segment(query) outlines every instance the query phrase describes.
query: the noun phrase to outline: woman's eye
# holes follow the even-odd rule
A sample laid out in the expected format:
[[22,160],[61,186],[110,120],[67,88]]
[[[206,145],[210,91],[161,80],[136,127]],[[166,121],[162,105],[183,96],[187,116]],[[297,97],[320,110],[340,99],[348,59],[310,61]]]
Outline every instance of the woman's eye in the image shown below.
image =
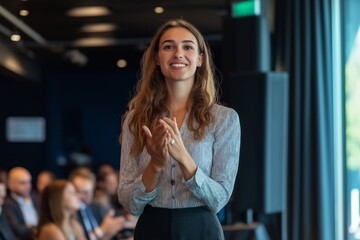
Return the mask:
[[193,47],[191,46],[185,46],[184,49],[189,50],[193,50]]
[[166,45],[162,48],[166,50],[174,48],[170,45]]

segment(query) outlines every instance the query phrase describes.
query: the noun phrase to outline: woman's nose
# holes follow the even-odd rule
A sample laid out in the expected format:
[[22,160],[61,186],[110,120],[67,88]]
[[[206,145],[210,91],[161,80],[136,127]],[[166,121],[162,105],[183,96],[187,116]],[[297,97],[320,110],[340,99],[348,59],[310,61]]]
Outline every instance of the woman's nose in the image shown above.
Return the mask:
[[183,52],[181,48],[177,47],[175,50],[175,57],[178,58],[183,58]]

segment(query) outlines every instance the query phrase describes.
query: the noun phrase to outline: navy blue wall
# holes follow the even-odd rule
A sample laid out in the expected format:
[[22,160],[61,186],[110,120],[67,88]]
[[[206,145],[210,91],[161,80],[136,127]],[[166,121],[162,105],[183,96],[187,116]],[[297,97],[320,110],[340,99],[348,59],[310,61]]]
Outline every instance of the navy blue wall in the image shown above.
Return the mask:
[[111,163],[115,167],[119,167],[119,161],[120,147],[118,142],[118,138],[121,128],[121,120],[122,116],[126,110],[128,100],[133,92],[137,79],[136,72],[125,72],[120,71],[111,73],[57,73],[53,73],[48,76],[48,104],[47,108],[49,125],[48,124],[49,141],[48,139],[49,151],[49,159],[47,167],[61,175],[66,175],[71,165],[71,161],[69,161],[69,154],[74,151],[86,152],[92,157],[93,161],[91,166],[95,169],[103,162]]
[[35,174],[40,170],[40,166],[45,165],[47,160],[47,141],[40,143],[9,143],[6,139],[6,119],[10,116],[39,116],[47,118],[46,105],[46,98],[47,94],[46,85],[32,82],[6,79],[4,77],[0,77],[0,154],[0,167],[7,169],[20,165],[25,167]]
[[[45,75],[45,80],[40,83],[21,81],[9,79],[0,79],[0,129],[0,166],[8,169],[20,165],[29,169],[34,177],[43,169],[49,169],[53,171],[60,177],[65,177],[71,167],[68,155],[75,150],[84,150],[91,155],[93,162],[91,166],[95,169],[103,162],[111,163],[115,167],[119,167],[119,161],[120,147],[118,141],[121,125],[121,119],[134,88],[137,80],[137,71],[133,70],[128,72],[119,70],[115,70],[111,72],[77,72],[62,73],[52,71]],[[45,116],[47,126],[46,139],[45,143],[8,143],[5,138],[5,121],[8,116]]]

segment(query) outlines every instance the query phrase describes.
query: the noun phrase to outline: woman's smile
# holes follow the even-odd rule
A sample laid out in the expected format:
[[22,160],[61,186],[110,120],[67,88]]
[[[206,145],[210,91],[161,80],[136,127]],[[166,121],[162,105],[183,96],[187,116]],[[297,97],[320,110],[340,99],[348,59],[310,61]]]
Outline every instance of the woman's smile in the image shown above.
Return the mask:
[[160,66],[162,74],[163,74],[166,80],[189,80],[193,81],[194,79],[197,68],[202,62],[202,56],[199,51],[198,43],[195,37],[191,32],[184,28],[176,27],[177,28],[172,28],[166,31],[160,39],[158,55],[158,65]]

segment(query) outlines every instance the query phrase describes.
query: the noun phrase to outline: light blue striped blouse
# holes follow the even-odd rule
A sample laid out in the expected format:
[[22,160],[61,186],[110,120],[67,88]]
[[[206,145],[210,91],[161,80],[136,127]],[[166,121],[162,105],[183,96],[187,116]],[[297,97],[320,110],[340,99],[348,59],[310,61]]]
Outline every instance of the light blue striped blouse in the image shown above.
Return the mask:
[[162,172],[157,185],[153,191],[145,193],[145,187],[142,181],[142,174],[151,158],[147,152],[146,147],[139,156],[134,157],[129,154],[134,138],[128,127],[129,114],[123,125],[122,134],[123,139],[121,148],[120,171],[120,178],[118,192],[118,198],[123,207],[134,215],[140,215],[147,203],[154,207],[169,208],[184,208],[202,206],[207,206],[212,212],[216,213],[222,209],[228,201],[232,193],[238,168],[240,149],[240,124],[238,114],[232,109],[216,104],[213,108],[213,113],[215,117],[215,121],[208,127],[208,131],[203,139],[199,140],[195,140],[192,133],[187,126],[187,114],[181,127],[180,131],[184,145],[198,167],[195,175],[190,179],[185,181],[178,163],[170,157],[168,164]]

